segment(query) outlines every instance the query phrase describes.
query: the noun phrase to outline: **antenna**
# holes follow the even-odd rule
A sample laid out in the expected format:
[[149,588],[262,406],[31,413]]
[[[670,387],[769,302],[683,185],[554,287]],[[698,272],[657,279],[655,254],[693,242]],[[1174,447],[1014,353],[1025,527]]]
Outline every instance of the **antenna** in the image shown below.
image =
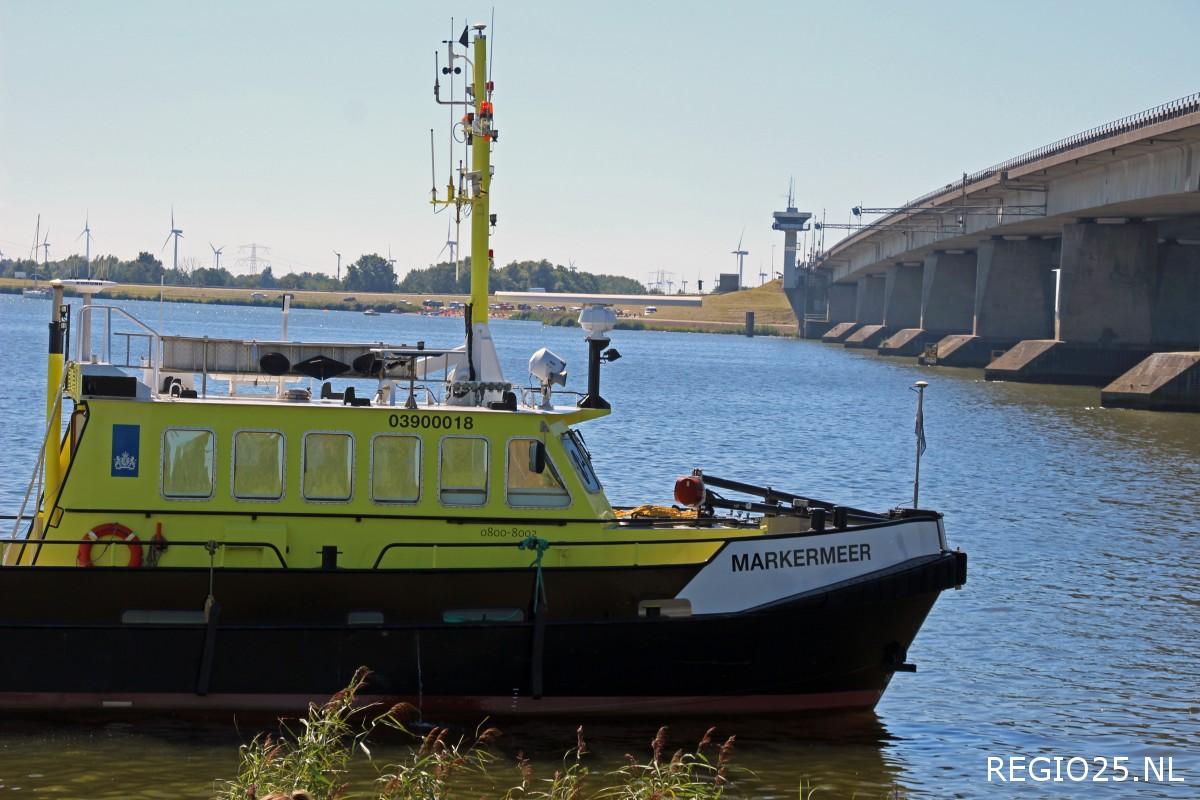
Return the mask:
[[489,59],[488,63],[487,80],[490,84],[492,80],[492,71],[494,67],[494,53],[495,27],[494,23],[495,15],[495,6],[493,5],[491,11],[491,18],[489,28],[490,32]]
[[34,262],[36,267],[36,257],[40,242],[40,212],[37,216],[37,222],[35,228],[35,235],[30,252],[30,260]]
[[217,248],[211,242],[209,243],[214,255],[214,270],[220,270],[220,256],[223,252],[224,246]]

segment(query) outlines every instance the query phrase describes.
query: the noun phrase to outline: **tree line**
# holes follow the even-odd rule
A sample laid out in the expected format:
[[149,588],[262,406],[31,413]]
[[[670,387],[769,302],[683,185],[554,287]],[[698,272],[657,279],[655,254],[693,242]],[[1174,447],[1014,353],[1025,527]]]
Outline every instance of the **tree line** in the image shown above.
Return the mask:
[[[93,258],[89,266],[79,254],[45,264],[26,259],[0,259],[0,277],[13,278],[19,273],[47,280],[92,277],[130,284],[164,284],[174,286],[218,287],[320,291],[403,292],[418,294],[467,294],[470,286],[470,257],[456,269],[454,262],[444,262],[411,271],[401,279],[397,277],[393,264],[379,254],[366,254],[348,266],[342,280],[321,272],[300,272],[275,276],[270,266],[258,274],[236,275],[223,268],[170,269],[150,252],[143,251],[130,262],[110,255]],[[639,282],[628,277],[594,274],[543,261],[515,261],[501,268],[491,267],[489,281],[492,291],[525,291],[538,288],[550,292],[646,294],[648,290]]]

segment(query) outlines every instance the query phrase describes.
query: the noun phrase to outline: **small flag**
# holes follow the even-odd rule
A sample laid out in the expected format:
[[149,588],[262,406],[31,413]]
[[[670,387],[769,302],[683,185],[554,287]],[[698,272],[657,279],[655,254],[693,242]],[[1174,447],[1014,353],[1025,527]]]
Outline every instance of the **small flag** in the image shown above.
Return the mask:
[[465,26],[463,31],[458,41],[464,48],[469,45],[468,34],[469,26]]
[[924,454],[926,448],[926,442],[924,429],[923,412],[923,403],[919,401],[918,403],[915,422],[915,432],[918,442],[918,455]]

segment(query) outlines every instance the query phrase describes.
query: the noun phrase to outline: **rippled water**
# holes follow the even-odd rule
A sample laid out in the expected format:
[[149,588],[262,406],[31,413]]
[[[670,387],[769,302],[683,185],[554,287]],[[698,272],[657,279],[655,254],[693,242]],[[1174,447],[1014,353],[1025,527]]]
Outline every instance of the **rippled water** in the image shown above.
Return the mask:
[[[604,369],[604,390],[616,413],[584,428],[598,468],[613,502],[669,501],[674,477],[697,465],[714,474],[767,483],[865,507],[883,508],[911,501],[913,395],[906,390],[916,379],[927,379],[927,450],[922,467],[922,505],[945,511],[949,539],[970,553],[968,585],[942,596],[909,653],[920,671],[897,676],[875,713],[801,720],[732,720],[721,727],[739,735],[739,763],[758,774],[742,788],[757,797],[797,797],[800,787],[825,787],[815,797],[881,797],[893,790],[910,797],[1043,796],[1200,797],[1200,498],[1200,416],[1101,409],[1095,389],[985,383],[979,371],[920,369],[909,359],[887,359],[812,342],[768,338],[618,331],[613,342],[625,357]],[[201,797],[236,769],[236,745],[252,726],[93,721],[38,723],[0,720],[0,793],[82,797]],[[43,394],[47,302],[0,294],[0,337],[7,375],[0,393],[0,513],[13,513],[36,456]],[[1179,784],[988,784],[987,756],[1118,756],[1173,756]],[[292,336],[455,344],[462,338],[460,320],[297,310],[290,319]],[[528,355],[544,343],[571,362],[571,388],[581,388],[587,356],[580,331],[498,320],[493,327],[509,379],[521,380]],[[166,332],[276,337],[280,314],[268,309],[167,304]],[[571,724],[523,722],[508,729],[508,752],[524,746],[546,766],[575,740]],[[644,751],[654,726],[640,723],[591,726],[593,744],[607,764]],[[155,303],[123,303],[154,326],[161,312]],[[700,723],[672,726],[679,747],[700,736]]]

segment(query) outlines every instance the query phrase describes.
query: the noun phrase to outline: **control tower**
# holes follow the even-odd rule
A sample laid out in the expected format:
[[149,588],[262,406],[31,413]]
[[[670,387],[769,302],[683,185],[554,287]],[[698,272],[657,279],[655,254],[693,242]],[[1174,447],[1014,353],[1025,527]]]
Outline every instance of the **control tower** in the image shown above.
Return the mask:
[[785,242],[783,266],[783,288],[799,324],[799,333],[803,338],[805,314],[809,305],[808,296],[809,271],[798,267],[796,263],[797,243],[797,233],[808,230],[812,213],[799,211],[793,206],[793,192],[789,191],[788,205],[786,211],[774,211],[772,229],[785,232]]

